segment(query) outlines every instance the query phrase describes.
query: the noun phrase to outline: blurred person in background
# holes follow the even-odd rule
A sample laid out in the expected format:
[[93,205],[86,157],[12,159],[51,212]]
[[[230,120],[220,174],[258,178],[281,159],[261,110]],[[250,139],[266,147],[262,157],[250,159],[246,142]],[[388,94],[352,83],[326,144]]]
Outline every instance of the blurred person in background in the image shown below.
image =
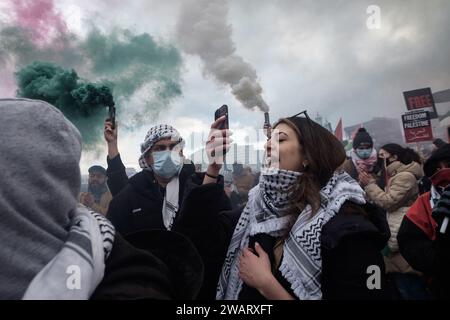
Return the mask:
[[404,148],[397,144],[386,144],[379,149],[379,156],[385,165],[383,171],[386,175],[386,188],[384,190],[378,186],[374,177],[366,172],[360,172],[359,177],[360,184],[364,187],[368,200],[372,202],[386,211],[391,234],[387,247],[384,252],[385,256],[386,270],[399,292],[400,297],[404,299],[421,299],[426,298],[426,286],[421,273],[413,269],[403,257],[399,251],[397,236],[400,225],[404,216],[409,208],[416,200],[419,193],[418,184],[418,180],[423,176],[423,172],[419,155],[410,148]]
[[427,278],[430,290],[434,298],[441,299],[450,299],[450,226],[440,232],[445,220],[450,218],[450,144],[445,144],[434,151],[432,155],[424,164],[424,172],[433,184],[430,191],[420,196],[410,208],[403,220],[398,233],[398,240],[400,252],[412,267],[424,273]]
[[228,171],[226,175],[224,172],[224,187],[225,193],[228,197],[230,200],[230,202],[232,210],[235,210],[242,207],[244,205],[235,185],[234,184],[233,175],[230,173]]
[[106,169],[98,165],[93,165],[88,170],[89,175],[88,182],[88,191],[80,194],[79,202],[96,212],[98,212],[104,215],[107,213],[110,201],[112,200],[112,196],[107,186],[107,182]]
[[377,164],[377,152],[373,146],[373,142],[372,138],[365,128],[360,128],[355,135],[353,142],[353,148],[350,152],[350,156],[345,162],[343,168],[351,177],[358,181],[359,172],[373,173]]
[[239,201],[244,205],[248,200],[248,196],[249,192],[257,183],[255,176],[252,172],[252,169],[249,167],[244,167],[239,164],[233,172],[233,182],[236,187],[237,192],[241,200]]

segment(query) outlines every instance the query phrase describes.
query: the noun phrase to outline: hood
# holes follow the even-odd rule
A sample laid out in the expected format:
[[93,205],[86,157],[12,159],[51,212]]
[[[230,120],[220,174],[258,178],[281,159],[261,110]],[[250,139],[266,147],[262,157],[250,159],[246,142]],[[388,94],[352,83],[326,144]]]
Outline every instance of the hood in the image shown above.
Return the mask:
[[422,167],[419,163],[415,162],[414,161],[409,164],[406,165],[399,161],[396,161],[392,163],[387,167],[387,172],[390,177],[391,177],[401,172],[408,172],[414,175],[417,180],[421,178],[424,174],[423,173]]
[[0,299],[20,299],[31,280],[56,254],[62,246],[67,236],[66,228],[70,222],[69,213],[77,206],[77,198],[80,188],[80,175],[79,162],[81,154],[81,137],[79,132],[64,116],[58,109],[42,101],[23,99],[0,99],[0,149],[2,153],[0,160],[0,179],[4,186],[0,195],[0,265]]

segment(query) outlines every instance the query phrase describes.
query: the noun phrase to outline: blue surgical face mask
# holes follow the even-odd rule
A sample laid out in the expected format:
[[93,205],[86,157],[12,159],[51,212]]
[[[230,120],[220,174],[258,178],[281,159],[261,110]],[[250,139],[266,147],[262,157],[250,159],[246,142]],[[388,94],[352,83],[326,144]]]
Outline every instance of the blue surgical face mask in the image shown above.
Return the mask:
[[372,149],[356,149],[356,154],[357,154],[359,158],[364,160],[370,158],[370,157],[372,153]]
[[159,176],[168,179],[172,178],[174,176],[179,174],[182,168],[183,164],[182,158],[178,152],[174,151],[167,150],[165,151],[152,152],[153,159],[153,163],[152,167],[154,172]]

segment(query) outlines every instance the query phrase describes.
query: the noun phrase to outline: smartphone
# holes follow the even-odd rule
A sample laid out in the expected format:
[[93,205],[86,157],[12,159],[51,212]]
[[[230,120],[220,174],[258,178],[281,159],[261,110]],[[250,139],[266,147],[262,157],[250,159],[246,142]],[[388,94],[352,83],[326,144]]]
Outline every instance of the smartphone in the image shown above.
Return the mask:
[[114,104],[109,106],[109,119],[112,124],[112,129],[115,129],[115,125],[116,125],[115,121],[116,109],[114,105]]
[[220,108],[215,111],[215,120],[225,115],[226,117],[225,121],[223,121],[218,129],[220,130],[225,129],[229,129],[229,123],[228,119],[229,117],[228,110],[228,106],[226,105],[222,105]]

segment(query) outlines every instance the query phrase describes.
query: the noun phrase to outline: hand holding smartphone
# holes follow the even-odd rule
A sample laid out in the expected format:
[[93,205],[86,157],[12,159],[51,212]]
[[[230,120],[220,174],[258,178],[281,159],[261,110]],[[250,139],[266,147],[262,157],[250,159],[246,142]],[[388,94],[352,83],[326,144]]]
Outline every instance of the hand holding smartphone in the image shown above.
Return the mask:
[[[228,111],[228,106],[226,105],[222,105],[221,107],[216,110],[214,115],[215,121],[224,116],[225,116],[225,119],[214,129],[218,130],[222,130],[229,129],[229,123],[228,116],[229,118]],[[223,155],[225,155],[226,151],[227,151],[225,147],[224,147],[223,151]],[[211,156],[215,157],[215,153],[213,150]]]

